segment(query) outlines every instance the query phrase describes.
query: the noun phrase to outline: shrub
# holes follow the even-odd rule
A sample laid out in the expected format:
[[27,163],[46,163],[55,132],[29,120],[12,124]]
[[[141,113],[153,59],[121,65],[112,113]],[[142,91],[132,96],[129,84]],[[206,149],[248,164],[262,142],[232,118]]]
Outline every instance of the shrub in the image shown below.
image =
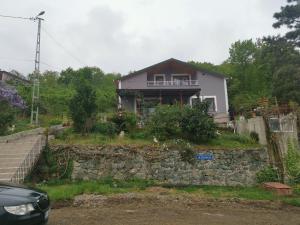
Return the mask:
[[62,124],[62,120],[60,119],[53,119],[49,121],[49,126],[59,125]]
[[98,133],[109,136],[113,136],[117,133],[117,129],[116,125],[112,122],[100,122],[102,123],[98,123],[94,126],[92,131]]
[[296,148],[297,144],[289,143],[288,145],[288,149],[287,153],[284,158],[284,162],[286,169],[287,174],[289,179],[291,183],[300,183],[300,151]]
[[162,105],[157,107],[155,111],[150,117],[146,124],[146,127],[150,134],[154,135],[156,137],[160,140],[165,140],[169,138],[173,138],[179,136],[180,132],[179,122],[181,117],[181,110],[179,106],[177,105]]
[[2,100],[2,102],[0,99],[0,135],[4,135],[7,131],[9,126],[13,124],[12,123],[14,120],[14,113],[13,108],[9,105],[7,101]]
[[187,146],[182,146],[180,150],[180,154],[182,161],[189,162],[187,163],[194,164],[196,160],[195,157],[195,153],[191,147],[186,145]]
[[254,140],[257,144],[259,141],[259,137],[258,133],[257,133],[253,131],[251,133],[250,131],[250,136],[252,140]]
[[197,102],[192,108],[188,106],[186,106],[183,110],[182,117],[181,115],[180,125],[182,133],[183,136],[188,140],[192,141],[196,143],[200,143],[207,142],[211,139],[215,138],[216,136],[216,126],[213,120],[208,114],[208,108],[209,106],[207,102]]
[[128,132],[132,130],[136,127],[137,121],[136,115],[133,113],[124,111],[120,111],[116,113],[110,118],[111,123],[112,122],[115,123],[117,130],[118,134],[119,133],[122,131]]
[[94,120],[94,116],[96,109],[96,96],[95,92],[92,87],[85,82],[84,81],[82,82],[76,86],[76,92],[72,99],[71,98],[70,104],[69,106],[74,128],[76,132],[79,132],[83,134],[89,132],[93,126]]
[[270,166],[263,169],[256,174],[256,179],[258,183],[271,182],[276,182],[280,181],[280,179],[279,175],[278,170]]
[[136,130],[132,131],[129,135],[129,137],[132,139],[145,139],[149,138],[149,133],[147,131],[143,130]]

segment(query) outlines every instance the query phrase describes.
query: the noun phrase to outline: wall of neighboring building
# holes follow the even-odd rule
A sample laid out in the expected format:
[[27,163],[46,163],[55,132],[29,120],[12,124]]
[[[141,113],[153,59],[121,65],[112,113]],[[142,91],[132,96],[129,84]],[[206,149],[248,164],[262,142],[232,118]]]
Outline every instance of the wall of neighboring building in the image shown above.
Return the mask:
[[204,97],[207,96],[216,96],[217,113],[223,113],[227,114],[228,113],[227,92],[225,84],[226,81],[224,77],[206,74],[201,73],[203,72],[197,72],[197,77],[200,83],[201,92],[200,95]]
[[130,77],[125,78],[127,79],[121,80],[121,89],[147,89],[147,73],[144,73]]
[[126,111],[133,112],[135,111],[135,97],[133,96],[122,96],[121,98],[121,102],[122,108],[126,110]]

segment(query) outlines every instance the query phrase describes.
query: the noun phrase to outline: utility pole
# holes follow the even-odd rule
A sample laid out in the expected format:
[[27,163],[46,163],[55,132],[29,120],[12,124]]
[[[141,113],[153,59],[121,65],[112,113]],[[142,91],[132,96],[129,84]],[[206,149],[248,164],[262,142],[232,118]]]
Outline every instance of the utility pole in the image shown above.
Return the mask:
[[35,55],[35,67],[33,75],[32,99],[31,114],[31,124],[34,125],[38,125],[39,123],[38,117],[39,115],[39,93],[40,89],[39,85],[40,65],[40,47],[41,27],[41,23],[43,19],[39,17],[43,15],[44,15],[46,11],[41,11],[37,16],[33,17],[21,17],[17,16],[1,15],[0,16],[1,17],[26,20],[38,21],[38,26],[37,39]]
[[38,117],[39,115],[39,101],[40,89],[39,85],[40,67],[40,51],[41,23],[43,19],[39,17],[45,13],[43,10],[42,12],[38,14],[35,18],[29,18],[34,21],[38,21],[38,26],[37,39],[35,57],[35,67],[33,77],[32,97],[31,116],[31,124],[34,125],[38,125],[39,123]]

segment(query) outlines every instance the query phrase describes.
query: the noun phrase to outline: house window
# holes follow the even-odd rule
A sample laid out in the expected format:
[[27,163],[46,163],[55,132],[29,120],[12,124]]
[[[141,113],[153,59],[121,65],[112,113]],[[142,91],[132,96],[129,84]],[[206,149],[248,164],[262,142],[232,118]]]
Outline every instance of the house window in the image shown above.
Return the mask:
[[165,78],[164,74],[158,74],[154,75],[154,77],[155,85],[159,86],[163,86],[164,84]]
[[203,97],[203,101],[208,102],[209,106],[208,111],[211,112],[216,112],[217,110],[216,97],[214,96],[210,97],[206,96],[208,97]]

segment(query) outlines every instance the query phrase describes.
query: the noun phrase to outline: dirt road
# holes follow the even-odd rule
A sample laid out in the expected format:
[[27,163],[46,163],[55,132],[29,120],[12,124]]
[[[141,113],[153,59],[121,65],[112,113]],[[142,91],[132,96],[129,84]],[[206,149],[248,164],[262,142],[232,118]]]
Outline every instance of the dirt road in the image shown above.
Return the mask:
[[186,198],[168,197],[167,198],[147,197],[147,199],[117,197],[109,198],[105,197],[97,200],[97,204],[90,204],[86,205],[86,202],[91,202],[90,198],[85,202],[79,202],[79,206],[74,206],[51,210],[49,225],[300,225],[300,209],[294,207],[273,205],[266,203],[261,204],[253,202],[251,203],[220,202],[216,201],[210,202],[199,200],[186,201]]
[[224,209],[216,208],[200,208],[196,207],[188,209],[181,208],[177,206],[161,207],[145,205],[136,207],[131,205],[123,205],[114,207],[92,209],[84,208],[64,208],[52,211],[49,225],[200,225],[198,224],[207,225],[300,225],[300,216],[299,212],[291,212],[279,210],[261,210],[228,208]]

